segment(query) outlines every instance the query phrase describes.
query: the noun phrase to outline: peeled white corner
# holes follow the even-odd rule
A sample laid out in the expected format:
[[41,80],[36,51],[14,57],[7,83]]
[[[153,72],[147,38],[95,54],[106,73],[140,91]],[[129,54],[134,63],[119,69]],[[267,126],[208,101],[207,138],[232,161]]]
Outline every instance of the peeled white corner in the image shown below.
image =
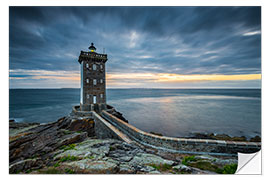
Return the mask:
[[253,174],[258,175],[262,174],[261,167],[261,150],[255,153],[247,154],[242,153],[238,153],[238,166],[235,174]]

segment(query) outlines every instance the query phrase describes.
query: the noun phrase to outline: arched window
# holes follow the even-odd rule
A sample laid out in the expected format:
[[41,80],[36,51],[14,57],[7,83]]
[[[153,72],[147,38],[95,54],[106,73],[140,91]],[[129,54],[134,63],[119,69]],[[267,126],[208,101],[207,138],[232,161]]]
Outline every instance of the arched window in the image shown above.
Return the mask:
[[100,94],[100,98],[102,99],[103,98],[103,94]]
[[86,97],[87,97],[88,100],[89,98],[89,94],[88,93]]
[[89,68],[89,64],[87,62],[86,67],[87,68]]
[[96,64],[93,64],[93,70],[96,70],[97,66],[96,68]]
[[86,83],[89,83],[89,79],[86,79]]
[[93,81],[93,85],[96,85],[97,84],[97,80],[95,78]]
[[103,65],[101,63],[100,68],[101,69],[103,69]]
[[103,83],[103,79],[100,79],[100,83],[102,84]]

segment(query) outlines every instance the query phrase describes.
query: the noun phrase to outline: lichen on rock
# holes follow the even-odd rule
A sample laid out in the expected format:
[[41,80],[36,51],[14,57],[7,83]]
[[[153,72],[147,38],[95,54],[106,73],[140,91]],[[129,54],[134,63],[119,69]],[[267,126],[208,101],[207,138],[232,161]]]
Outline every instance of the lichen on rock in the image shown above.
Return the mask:
[[[65,117],[60,119],[56,122],[28,127],[26,124],[20,125],[12,125],[12,127],[18,126],[20,129],[17,134],[13,134],[9,144],[10,150],[10,163],[9,169],[10,173],[51,174],[178,174],[187,173],[196,174],[225,173],[232,173],[237,162],[237,158],[225,158],[202,155],[189,156],[182,154],[174,154],[143,147],[113,139],[97,139],[93,136],[89,137],[89,132],[79,131],[84,129],[90,121],[89,119],[82,123],[74,120],[74,117]],[[76,128],[71,128],[71,123],[76,124]]]

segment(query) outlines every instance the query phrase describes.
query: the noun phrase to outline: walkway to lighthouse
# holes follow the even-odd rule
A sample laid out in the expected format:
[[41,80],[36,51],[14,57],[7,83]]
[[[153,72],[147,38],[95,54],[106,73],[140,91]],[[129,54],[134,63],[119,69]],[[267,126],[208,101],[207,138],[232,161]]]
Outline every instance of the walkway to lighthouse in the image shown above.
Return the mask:
[[99,113],[92,111],[79,111],[79,106],[74,106],[72,112],[80,116],[87,116],[93,118],[95,122],[95,133],[98,138],[113,138],[118,139],[130,144],[133,143],[142,146],[150,147],[155,149],[178,153],[195,154],[225,155],[233,156],[237,156],[237,152],[248,153],[253,153],[259,151],[261,148],[261,143],[253,142],[226,141],[222,140],[199,139],[179,138],[169,137],[163,136],[159,136],[145,132],[131,125],[116,117],[111,113],[116,110],[112,107],[106,110],[103,110]]
[[[132,140],[127,137],[127,136],[114,126],[110,123],[108,122],[96,113],[97,112],[92,111],[92,115],[96,123],[96,129],[98,136],[101,136],[101,138],[106,138],[108,136],[111,136],[117,139],[119,139],[130,144],[133,142]],[[108,135],[108,132],[106,131],[111,131],[110,135]],[[101,127],[104,126],[106,127]],[[102,124],[99,124],[100,123]],[[102,131],[103,130],[105,131]],[[105,137],[102,137],[103,136]]]

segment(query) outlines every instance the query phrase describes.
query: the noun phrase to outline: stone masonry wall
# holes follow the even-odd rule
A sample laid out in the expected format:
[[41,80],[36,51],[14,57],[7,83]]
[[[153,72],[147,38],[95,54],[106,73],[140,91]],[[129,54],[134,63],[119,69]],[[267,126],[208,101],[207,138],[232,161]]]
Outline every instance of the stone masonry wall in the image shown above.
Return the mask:
[[125,122],[119,119],[107,112],[103,110],[101,114],[104,119],[108,120],[112,124],[118,128],[130,138],[141,144],[155,148],[167,150],[175,152],[182,152],[197,153],[199,152],[211,154],[237,154],[237,152],[247,153],[251,153],[259,151],[261,147],[261,143],[247,142],[226,141],[216,140],[198,139],[176,138],[171,137],[159,136],[144,132]]
[[[125,138],[126,137],[123,137],[122,133],[118,131],[115,127],[101,117],[95,112],[92,112],[93,117],[95,121],[95,133],[96,137],[102,139],[111,138],[121,140],[127,142]],[[128,143],[130,143],[129,140]]]

